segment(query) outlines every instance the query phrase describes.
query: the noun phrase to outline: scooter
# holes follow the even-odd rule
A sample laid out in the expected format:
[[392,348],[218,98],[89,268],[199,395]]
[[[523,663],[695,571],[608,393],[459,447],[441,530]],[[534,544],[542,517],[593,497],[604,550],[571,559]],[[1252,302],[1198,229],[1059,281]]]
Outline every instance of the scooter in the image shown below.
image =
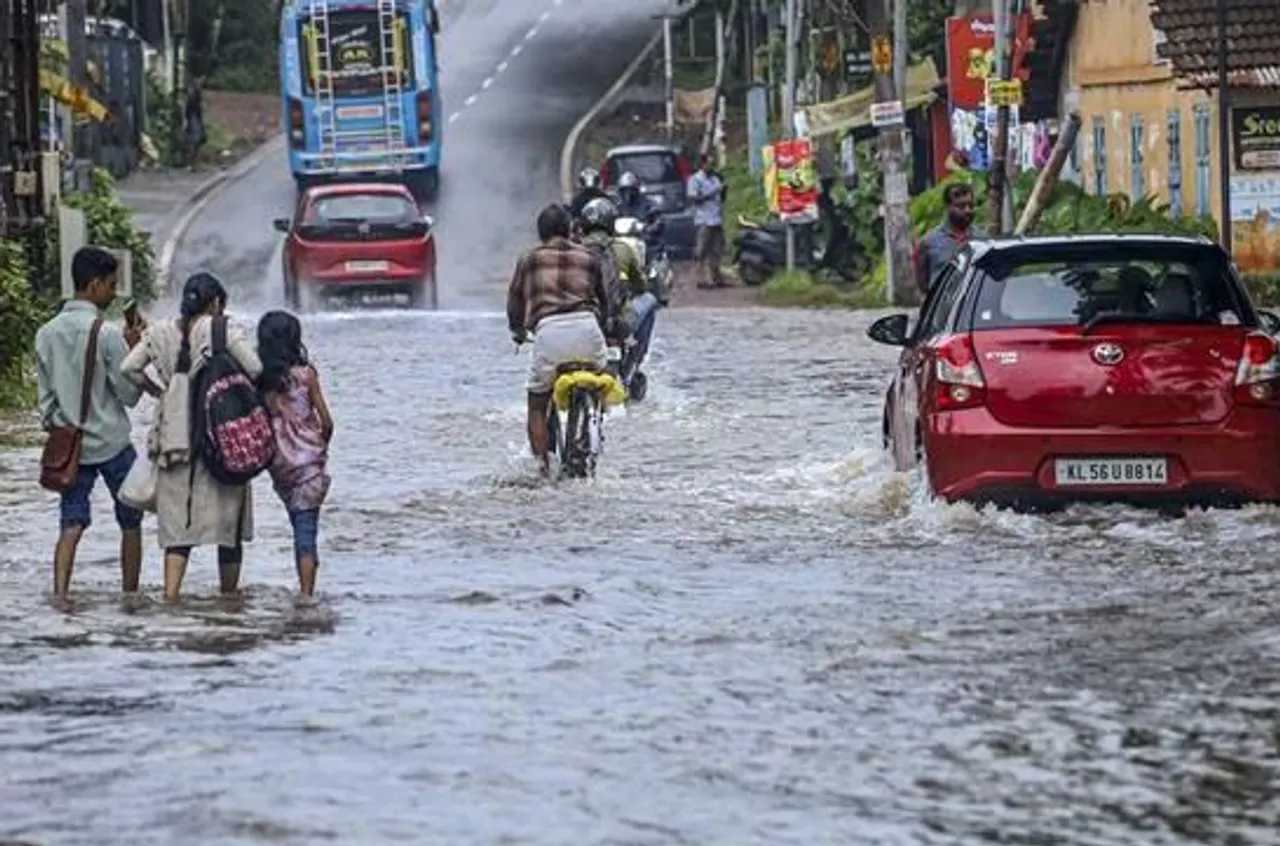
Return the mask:
[[[780,220],[771,220],[761,224],[740,216],[738,220],[739,231],[735,238],[733,260],[737,267],[744,286],[761,286],[779,269],[786,266],[786,233],[788,225]],[[796,225],[795,230],[795,266],[805,269],[813,267],[819,258],[814,255],[814,249],[811,225]]]

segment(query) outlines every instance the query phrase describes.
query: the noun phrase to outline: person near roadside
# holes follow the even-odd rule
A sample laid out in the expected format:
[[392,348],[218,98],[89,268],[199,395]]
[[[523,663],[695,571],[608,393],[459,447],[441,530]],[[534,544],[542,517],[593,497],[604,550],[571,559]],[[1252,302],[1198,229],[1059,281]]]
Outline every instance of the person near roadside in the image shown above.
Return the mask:
[[725,287],[721,266],[725,245],[723,222],[723,207],[726,191],[724,182],[718,173],[711,167],[709,156],[704,153],[700,159],[698,170],[690,177],[687,189],[687,195],[694,206],[695,242],[695,259],[702,271],[702,279],[697,283],[699,288]]
[[[74,488],[60,494],[60,531],[54,554],[54,597],[64,601],[68,595],[78,545],[85,530],[91,525],[91,494],[100,476],[115,500],[115,517],[121,532],[120,561],[123,592],[130,594],[138,592],[142,557],[142,512],[119,502],[118,493],[135,460],[128,409],[137,405],[142,392],[121,374],[121,365],[131,348],[135,348],[146,324],[136,316],[123,328],[105,321],[105,310],[116,297],[119,264],[112,254],[96,247],[83,247],[76,252],[70,265],[75,294],[58,313],[38,330],[35,340],[39,414],[45,431],[72,425],[82,432],[79,470]],[[87,415],[79,416],[87,398]]]
[[927,234],[918,245],[916,258],[917,282],[923,294],[927,294],[935,277],[969,240],[985,238],[985,233],[972,225],[975,216],[974,193],[970,185],[963,183],[953,183],[944,190],[944,201],[946,208],[946,218],[940,225]]
[[530,333],[535,334],[526,389],[528,409],[527,432],[530,448],[544,474],[549,472],[549,440],[547,413],[558,366],[572,361],[590,362],[602,370],[608,365],[607,340],[615,331],[611,316],[614,312],[609,296],[602,259],[592,251],[571,241],[572,217],[565,207],[556,203],[539,212],[536,225],[540,244],[518,260],[508,290],[507,313],[510,332],[517,345],[526,342]]
[[204,116],[203,93],[199,79],[193,78],[190,83],[185,101],[184,112],[184,126],[189,170],[195,171],[200,151],[207,139]]
[[[156,470],[156,507],[159,544],[164,551],[164,594],[167,602],[178,602],[191,551],[195,547],[217,545],[221,594],[232,595],[238,591],[245,542],[254,539],[252,486],[225,485],[216,480],[200,458],[192,432],[191,395],[198,373],[211,357],[214,318],[224,318],[228,292],[214,275],[202,271],[187,279],[183,289],[179,318],[153,323],[122,363],[124,375],[160,397],[148,447]],[[234,323],[227,323],[227,352],[251,380],[258,378],[263,366],[246,332]],[[159,377],[159,384],[152,384],[145,371],[153,366]]]
[[585,167],[578,173],[577,182],[578,190],[570,202],[569,210],[575,220],[580,222],[587,204],[597,199],[603,199],[609,201],[612,205],[612,199],[601,187],[601,176],[599,171],[592,167]]
[[286,508],[293,531],[295,561],[301,593],[308,598],[314,594],[318,563],[318,529],[320,510],[330,488],[331,478],[327,470],[328,450],[334,431],[334,423],[321,387],[317,369],[310,361],[302,339],[301,324],[293,314],[276,310],[264,314],[257,327],[258,352],[262,365],[258,386],[270,411],[276,440],[275,458],[270,469],[274,490]]

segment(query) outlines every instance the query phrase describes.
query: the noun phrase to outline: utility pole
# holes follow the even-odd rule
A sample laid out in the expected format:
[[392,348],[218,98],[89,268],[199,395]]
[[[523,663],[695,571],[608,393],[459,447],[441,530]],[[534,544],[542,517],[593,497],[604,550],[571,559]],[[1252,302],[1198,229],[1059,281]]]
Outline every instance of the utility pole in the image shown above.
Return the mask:
[[672,41],[672,17],[668,14],[664,14],[662,18],[664,74],[665,125],[667,141],[671,141],[674,135],[674,97]]
[[[797,0],[786,0],[784,37],[786,41],[784,108],[785,134],[788,139],[795,139],[795,114],[797,59]],[[793,224],[786,223],[786,267],[789,271],[795,268],[795,236]]]
[[907,98],[907,74],[909,54],[907,19],[908,4],[907,0],[895,0],[894,4],[893,25],[893,33],[894,51],[893,55],[895,91],[904,102]]
[[[991,143],[991,154],[988,172],[988,212],[992,236],[1006,234],[1006,193],[1008,189],[1008,147],[1010,124],[1010,109],[1002,100],[997,112],[996,130]],[[1009,0],[993,0],[993,16],[995,28],[995,77],[1004,82],[1010,78],[1011,63],[1008,59],[1012,15]],[[990,101],[989,96],[984,106],[984,121]]]
[[1227,24],[1228,20],[1227,0],[1217,0],[1217,83],[1218,129],[1221,235],[1222,246],[1230,256],[1233,250],[1230,185],[1231,161],[1231,103],[1229,77]]
[[[71,84],[85,91],[88,87],[87,63],[88,59],[88,46],[85,31],[87,11],[86,0],[67,0],[65,7],[66,39],[68,54],[68,79]],[[88,138],[83,132],[75,131],[76,117],[74,110],[68,110],[65,142],[67,150],[73,154],[76,159],[88,158]]]
[[[895,305],[908,305],[917,302],[920,294],[911,257],[911,237],[908,210],[908,179],[902,169],[904,155],[903,122],[884,122],[879,127],[878,142],[878,161],[883,180],[884,223],[888,272],[888,300]],[[892,54],[906,54],[906,43],[893,44],[891,0],[868,0],[866,7],[868,28],[872,34],[875,104],[897,103],[902,112],[901,94],[895,86],[892,59],[886,64],[876,58],[886,45],[892,45]]]

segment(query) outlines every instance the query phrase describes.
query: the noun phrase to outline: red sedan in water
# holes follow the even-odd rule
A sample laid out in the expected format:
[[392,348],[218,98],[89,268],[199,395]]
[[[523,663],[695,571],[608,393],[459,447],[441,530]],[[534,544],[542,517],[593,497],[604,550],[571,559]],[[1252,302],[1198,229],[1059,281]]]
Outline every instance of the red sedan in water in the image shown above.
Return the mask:
[[413,307],[435,308],[437,304],[436,277],[436,248],[431,217],[422,213],[407,187],[397,184],[335,184],[310,188],[299,196],[295,217],[275,220],[275,228],[286,235],[282,250],[283,277],[286,298],[294,308],[308,307],[333,298],[379,300],[391,296],[405,297]]
[[1093,235],[977,242],[966,247],[937,278],[912,328],[905,313],[879,318],[867,332],[872,339],[903,348],[884,410],[884,437],[900,470],[922,463],[931,491],[940,498],[1036,507],[1072,501],[1119,501],[1137,504],[1227,504],[1280,501],[1280,353],[1275,336],[1280,317],[1255,309],[1223,249],[1208,240],[1150,236]]

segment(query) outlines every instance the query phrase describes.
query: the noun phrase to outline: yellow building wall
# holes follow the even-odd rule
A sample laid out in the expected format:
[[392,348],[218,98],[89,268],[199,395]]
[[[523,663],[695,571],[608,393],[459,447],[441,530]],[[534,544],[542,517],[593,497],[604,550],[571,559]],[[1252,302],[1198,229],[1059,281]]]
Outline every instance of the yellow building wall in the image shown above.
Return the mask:
[[[1193,215],[1204,208],[1198,187],[1195,107],[1208,109],[1208,173],[1207,209],[1216,219],[1219,215],[1217,136],[1217,110],[1214,100],[1204,92],[1179,90],[1169,65],[1156,57],[1157,32],[1151,24],[1149,0],[1092,0],[1082,4],[1068,59],[1069,86],[1078,93],[1078,107],[1083,122],[1080,137],[1081,178],[1085,187],[1093,192],[1100,163],[1095,151],[1095,121],[1102,119],[1105,133],[1106,192],[1113,193],[1153,195],[1163,202],[1170,202],[1170,173],[1169,118],[1171,110],[1179,112],[1182,212]],[[1135,184],[1132,127],[1141,122],[1141,184]]]

